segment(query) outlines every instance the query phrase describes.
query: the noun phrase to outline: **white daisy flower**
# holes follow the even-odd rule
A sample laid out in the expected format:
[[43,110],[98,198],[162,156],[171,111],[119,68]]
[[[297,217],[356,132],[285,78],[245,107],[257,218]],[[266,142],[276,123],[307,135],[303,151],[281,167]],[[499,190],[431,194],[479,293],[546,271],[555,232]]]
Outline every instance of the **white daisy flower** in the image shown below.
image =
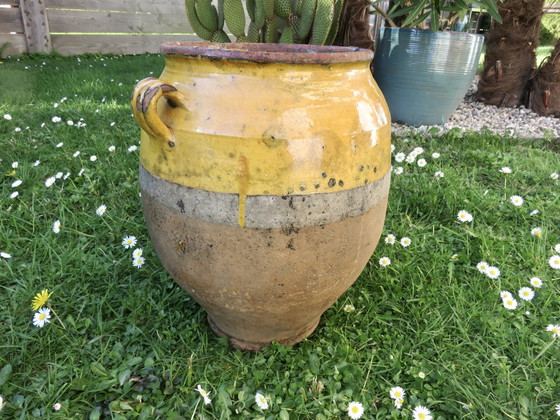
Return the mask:
[[532,235],[538,238],[541,238],[542,236],[542,229],[537,227],[532,229],[531,232]]
[[84,173],[85,169],[83,168],[79,171],[78,176],[79,177]]
[[537,288],[541,288],[543,284],[542,280],[540,278],[536,277],[532,277],[530,280],[530,284],[534,287]]
[[554,251],[560,253],[560,243],[556,244],[554,248],[556,250]]
[[555,408],[557,416],[560,416],[560,404],[556,404]]
[[58,172],[55,174],[55,178],[57,179],[61,179],[63,176],[64,175],[63,172]]
[[418,377],[422,379],[423,379],[427,376],[426,375],[425,373],[421,371],[421,372],[418,373]]
[[444,176],[444,172],[442,171],[436,171],[434,175],[434,177],[439,178],[443,178]]
[[90,161],[95,162],[97,160],[97,156],[96,155],[92,155],[91,157],[90,155]]
[[499,171],[502,173],[507,174],[511,174],[512,172],[511,168],[507,167],[502,167]]
[[49,323],[51,318],[50,314],[50,310],[51,309],[44,307],[40,309],[34,314],[33,321],[33,325],[40,328],[44,327],[45,323]]
[[14,161],[11,165],[11,166],[13,169],[17,169],[19,167],[19,163],[18,161]]
[[56,144],[56,148],[58,148],[62,147],[64,143],[62,142],[58,142],[60,143]]
[[433,159],[437,159],[440,158],[441,154],[440,156],[440,153],[434,152],[435,153],[431,153],[433,154],[431,155]]
[[395,161],[400,163],[404,161],[406,157],[406,155],[404,153],[400,152],[396,154],[394,160],[395,158]]
[[394,399],[403,399],[406,394],[406,393],[402,387],[398,386],[391,388],[389,393],[391,398]]
[[385,243],[388,244],[392,245],[395,244],[396,240],[396,239],[395,235],[391,234],[388,234],[385,238]]
[[209,397],[210,392],[205,391],[200,385],[197,385],[196,391],[198,391],[203,398],[204,400],[205,405],[207,405],[211,403],[211,399]]
[[411,239],[407,237],[403,237],[402,239],[401,237],[400,244],[404,247],[408,247],[411,243]]
[[515,298],[511,297],[503,299],[503,304],[506,309],[512,310],[516,309],[516,308],[518,304]]
[[553,180],[558,180],[559,178],[559,174],[555,172],[551,174],[550,177]]
[[401,399],[395,399],[393,400],[395,407],[395,408],[400,409],[402,406],[404,402],[404,399],[400,398]]
[[116,149],[117,148],[113,145],[111,146],[109,146],[108,151],[110,152],[114,152]]
[[55,116],[51,118],[51,121],[55,123],[58,123],[62,121],[62,119],[60,117],[56,116]]
[[55,183],[56,179],[55,177],[49,177],[45,182],[45,186],[48,187],[50,187]]
[[535,293],[534,292],[531,288],[527,287],[522,287],[518,292],[519,297],[523,300],[527,301],[531,301],[534,297]]
[[400,167],[395,167],[393,170],[393,172],[394,174],[399,175],[403,173],[404,171],[403,167],[402,167],[398,166]]
[[135,236],[129,235],[131,236],[125,236],[122,241],[122,245],[126,250],[135,246],[137,242],[137,240]]
[[40,160],[36,160],[33,165],[35,167],[40,165]]
[[560,269],[560,255],[554,255],[549,258],[549,265],[554,269]]
[[488,269],[489,265],[487,262],[483,261],[482,261],[478,263],[476,267],[479,271],[481,273],[485,274],[487,269]]
[[77,157],[79,156],[81,152],[79,151],[77,151],[73,153],[73,157]]
[[396,147],[394,144],[391,144],[390,149],[391,149],[391,153],[393,153],[395,151]]
[[145,261],[145,260],[143,256],[138,256],[140,257],[134,257],[132,262],[133,266],[137,268],[141,268],[144,265]]
[[11,193],[9,197],[12,199],[16,198],[19,194],[19,192],[17,191],[15,191]]
[[23,181],[21,180],[18,180],[14,181],[11,185],[12,188],[15,188],[21,185]]
[[506,299],[510,299],[514,296],[508,291],[501,291],[500,294],[500,298],[501,296],[502,300]]
[[8,114],[4,114],[3,117],[4,119],[8,120],[12,120],[12,116]]
[[72,126],[74,125],[74,122],[72,120],[68,120],[67,123],[67,125]]
[[426,160],[422,158],[417,161],[417,165],[420,167],[422,167],[426,166],[427,162]]
[[553,337],[560,337],[560,325],[557,325],[549,324],[546,329],[547,331],[552,332]]
[[128,150],[129,154],[131,152],[133,152],[135,151],[139,148],[135,145],[133,145],[129,147]]
[[56,220],[53,225],[52,230],[55,234],[58,234],[60,232],[61,224],[60,220]]
[[343,309],[345,312],[349,313],[355,311],[355,309],[354,305],[350,304],[346,304]]
[[519,207],[520,206],[524,203],[524,199],[521,197],[517,195],[514,195],[510,197],[510,202],[514,205]]
[[255,398],[256,403],[261,410],[265,410],[268,409],[268,403],[265,397],[260,393],[256,393]]
[[536,210],[531,211],[530,216],[533,216],[539,213],[539,210],[535,209]]
[[415,147],[417,148],[413,149],[413,153],[416,155],[420,155],[420,154],[424,153],[424,149],[421,147]]
[[353,401],[349,403],[347,413],[350,418],[354,420],[356,419],[360,419],[363,415],[364,411],[363,405],[361,403]]
[[412,413],[413,417],[414,420],[432,420],[432,416],[431,411],[427,408],[423,406],[420,405],[415,407]]
[[471,222],[473,221],[473,217],[470,213],[465,210],[460,210],[457,215],[457,219],[461,222]]
[[55,403],[52,407],[54,411],[59,411],[62,407],[63,406],[59,403]]
[[133,254],[132,254],[134,258],[138,258],[142,256],[143,254],[143,249],[141,248],[136,248],[133,252]]
[[99,216],[103,216],[107,209],[108,208],[104,205],[100,205],[96,210],[96,214]]
[[384,267],[385,267],[391,264],[391,260],[387,257],[382,257],[381,259],[380,257],[379,264]]
[[410,164],[414,163],[416,159],[416,155],[413,155],[412,153],[410,154],[406,157],[405,161]]
[[499,277],[501,273],[499,269],[496,267],[492,266],[488,266],[488,267],[485,272],[486,275],[490,278],[495,279]]

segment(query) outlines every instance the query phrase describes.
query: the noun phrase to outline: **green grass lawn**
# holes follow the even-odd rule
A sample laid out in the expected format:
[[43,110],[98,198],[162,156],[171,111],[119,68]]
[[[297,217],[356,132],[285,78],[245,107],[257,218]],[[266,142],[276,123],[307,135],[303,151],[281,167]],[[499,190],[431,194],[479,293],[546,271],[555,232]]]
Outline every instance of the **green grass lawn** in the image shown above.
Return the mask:
[[[233,350],[209,330],[203,310],[165,273],[150,244],[142,214],[137,177],[139,131],[127,103],[136,80],[160,73],[164,62],[157,56],[45,58],[7,59],[0,67],[0,321],[0,392],[3,402],[1,418],[172,419],[346,419],[349,402],[362,402],[367,419],[409,419],[418,404],[430,408],[434,419],[554,419],[560,399],[560,342],[547,327],[560,324],[560,273],[551,257],[560,254],[560,179],[559,140],[520,140],[486,133],[461,133],[456,130],[441,136],[428,132],[394,139],[394,173],[385,228],[378,248],[356,283],[324,314],[320,326],[310,338],[293,347],[274,345],[257,354]],[[48,301],[52,318],[42,327],[33,326],[32,297],[46,288],[52,293]],[[396,407],[389,391],[399,385],[405,393],[401,408]],[[143,248],[144,265],[133,267],[132,250]],[[125,249],[122,238],[132,235],[138,239],[134,248]],[[500,270],[500,276],[476,267],[481,261]],[[534,298],[524,301],[518,294],[521,288],[530,287]],[[268,408],[264,411],[255,402],[257,392],[267,398]],[[209,391],[210,403],[206,405],[196,387]],[[506,290],[516,299],[516,306],[499,296]],[[472,216],[472,221],[459,221],[462,209]],[[523,197],[523,205],[513,205],[511,196]],[[387,256],[392,264],[382,267],[378,261]],[[400,244],[402,237],[411,239],[407,247]],[[400,161],[403,153],[412,163]]]

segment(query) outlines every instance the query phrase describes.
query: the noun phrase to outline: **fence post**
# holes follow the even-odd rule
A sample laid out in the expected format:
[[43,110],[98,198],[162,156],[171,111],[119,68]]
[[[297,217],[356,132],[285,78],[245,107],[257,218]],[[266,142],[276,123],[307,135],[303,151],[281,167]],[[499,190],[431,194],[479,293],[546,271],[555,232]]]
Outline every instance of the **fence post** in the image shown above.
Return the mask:
[[52,46],[46,9],[44,4],[45,0],[20,0],[20,9],[22,17],[28,53],[37,53],[35,52],[50,53],[52,50]]

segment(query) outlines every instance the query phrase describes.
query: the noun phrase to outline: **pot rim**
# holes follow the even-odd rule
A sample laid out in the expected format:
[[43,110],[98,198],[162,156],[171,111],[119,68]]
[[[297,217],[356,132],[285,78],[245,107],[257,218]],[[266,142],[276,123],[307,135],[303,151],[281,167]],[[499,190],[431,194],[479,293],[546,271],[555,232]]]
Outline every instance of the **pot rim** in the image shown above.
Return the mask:
[[371,50],[356,47],[334,46],[322,46],[302,44],[278,44],[256,43],[225,43],[203,42],[167,42],[160,45],[161,53],[167,55],[179,55],[188,57],[206,58],[212,60],[218,60],[223,59],[245,61],[260,63],[323,64],[369,62],[374,58]]
[[386,30],[391,31],[396,31],[409,32],[414,35],[430,37],[430,36],[435,38],[439,37],[472,38],[480,38],[484,39],[484,35],[465,32],[451,31],[447,30],[443,31],[438,31],[434,32],[429,29],[409,28],[402,28],[384,27],[379,29],[379,33]]

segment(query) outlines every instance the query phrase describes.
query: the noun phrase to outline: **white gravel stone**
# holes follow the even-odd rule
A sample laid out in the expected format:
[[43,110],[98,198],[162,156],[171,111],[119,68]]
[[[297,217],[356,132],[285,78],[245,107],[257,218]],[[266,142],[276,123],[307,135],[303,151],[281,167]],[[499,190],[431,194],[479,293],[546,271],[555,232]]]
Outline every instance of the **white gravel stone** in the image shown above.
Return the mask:
[[[500,108],[484,104],[476,101],[476,93],[478,85],[478,76],[477,76],[459,107],[444,125],[439,125],[440,133],[446,132],[456,127],[464,130],[478,131],[487,130],[502,135],[509,135],[519,138],[560,138],[560,118],[541,116],[524,107],[514,108]],[[394,133],[405,135],[412,130],[425,131],[432,127],[423,126],[415,128],[393,122],[392,127]]]

